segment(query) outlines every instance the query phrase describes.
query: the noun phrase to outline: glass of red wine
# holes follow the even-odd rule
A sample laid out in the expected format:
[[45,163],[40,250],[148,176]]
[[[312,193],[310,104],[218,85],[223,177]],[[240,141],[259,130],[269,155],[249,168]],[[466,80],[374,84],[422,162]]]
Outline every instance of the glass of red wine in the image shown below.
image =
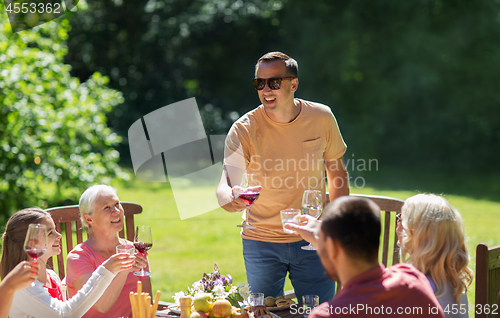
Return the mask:
[[[244,174],[242,179],[241,186],[244,190],[239,194],[239,198],[243,200],[243,201],[247,203],[247,207],[253,204],[254,201],[259,197],[260,193],[255,191],[249,190],[246,188],[251,187],[260,186],[261,184],[259,180],[259,174]],[[248,229],[252,229],[257,228],[249,224],[248,221],[249,207],[245,211],[245,218],[244,222],[237,227]]]
[[[32,260],[32,264],[33,263],[37,264],[37,259],[45,253],[47,249],[47,229],[45,225],[41,224],[29,224],[28,230],[26,234],[24,245],[24,250]],[[34,286],[34,282],[30,285]]]
[[[152,248],[152,242],[151,227],[147,225],[138,225],[136,228],[134,243],[135,247],[141,255],[143,255]],[[143,267],[141,270],[142,271],[134,272],[134,275],[139,276],[152,276],[151,272],[145,271]]]

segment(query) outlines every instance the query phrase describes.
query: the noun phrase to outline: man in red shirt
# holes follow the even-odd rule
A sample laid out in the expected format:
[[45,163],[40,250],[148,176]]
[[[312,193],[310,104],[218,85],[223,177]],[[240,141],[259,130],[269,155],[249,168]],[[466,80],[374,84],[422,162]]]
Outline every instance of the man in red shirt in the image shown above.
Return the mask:
[[444,314],[425,275],[409,264],[396,264],[386,269],[378,260],[379,245],[381,228],[380,217],[380,210],[376,204],[367,199],[344,196],[337,199],[326,207],[320,222],[307,215],[300,215],[301,223],[300,227],[289,222],[288,228],[294,230],[306,240],[314,245],[328,277],[342,284],[344,288],[330,301],[321,304],[309,313],[309,318],[352,317],[382,317],[391,315],[409,317],[444,317]]

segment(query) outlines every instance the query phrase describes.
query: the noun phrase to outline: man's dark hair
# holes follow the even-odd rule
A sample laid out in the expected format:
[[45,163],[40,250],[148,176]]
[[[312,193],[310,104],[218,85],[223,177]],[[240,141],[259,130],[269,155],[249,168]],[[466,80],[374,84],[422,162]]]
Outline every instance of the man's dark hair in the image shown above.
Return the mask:
[[364,260],[370,262],[377,260],[378,256],[381,229],[380,214],[380,209],[374,202],[368,199],[345,196],[337,199],[331,203],[326,207],[322,217],[321,230],[326,237],[330,237],[340,243],[346,254],[350,257]]
[[271,62],[275,61],[280,60],[284,62],[287,70],[287,72],[286,76],[289,76],[298,77],[298,64],[294,59],[283,53],[279,52],[269,52],[262,56],[257,62],[256,67],[255,65],[256,70],[259,63]]

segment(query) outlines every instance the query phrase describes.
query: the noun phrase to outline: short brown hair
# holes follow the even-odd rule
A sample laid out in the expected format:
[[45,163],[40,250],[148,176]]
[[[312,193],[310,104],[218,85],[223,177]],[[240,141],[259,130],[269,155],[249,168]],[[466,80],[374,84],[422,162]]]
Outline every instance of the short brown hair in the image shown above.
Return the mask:
[[292,58],[285,54],[281,52],[269,52],[264,55],[258,60],[256,64],[255,69],[256,70],[259,63],[273,62],[274,61],[280,60],[284,62],[287,70],[288,74],[285,75],[289,76],[298,77],[298,63]]
[[330,237],[334,240],[338,241],[346,254],[350,257],[370,262],[378,260],[378,255],[381,229],[380,214],[380,209],[374,202],[368,199],[346,196],[342,196],[327,205],[323,213],[322,218],[321,230],[326,237]]

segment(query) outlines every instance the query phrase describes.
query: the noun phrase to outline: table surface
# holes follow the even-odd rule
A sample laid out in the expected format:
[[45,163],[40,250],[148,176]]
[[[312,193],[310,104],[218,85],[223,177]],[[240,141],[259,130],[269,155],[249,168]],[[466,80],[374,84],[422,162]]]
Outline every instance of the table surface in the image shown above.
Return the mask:
[[296,308],[294,309],[292,314],[292,310],[290,309],[279,311],[272,312],[282,318],[303,318],[303,314],[298,314]]
[[[281,318],[303,318],[303,314],[301,314],[297,313],[297,310],[287,309],[286,310],[282,310],[272,311],[272,313],[280,317]],[[173,303],[169,303],[161,301],[160,301],[156,317],[166,317],[166,315],[174,315],[179,316],[174,313],[171,313],[167,307]]]

